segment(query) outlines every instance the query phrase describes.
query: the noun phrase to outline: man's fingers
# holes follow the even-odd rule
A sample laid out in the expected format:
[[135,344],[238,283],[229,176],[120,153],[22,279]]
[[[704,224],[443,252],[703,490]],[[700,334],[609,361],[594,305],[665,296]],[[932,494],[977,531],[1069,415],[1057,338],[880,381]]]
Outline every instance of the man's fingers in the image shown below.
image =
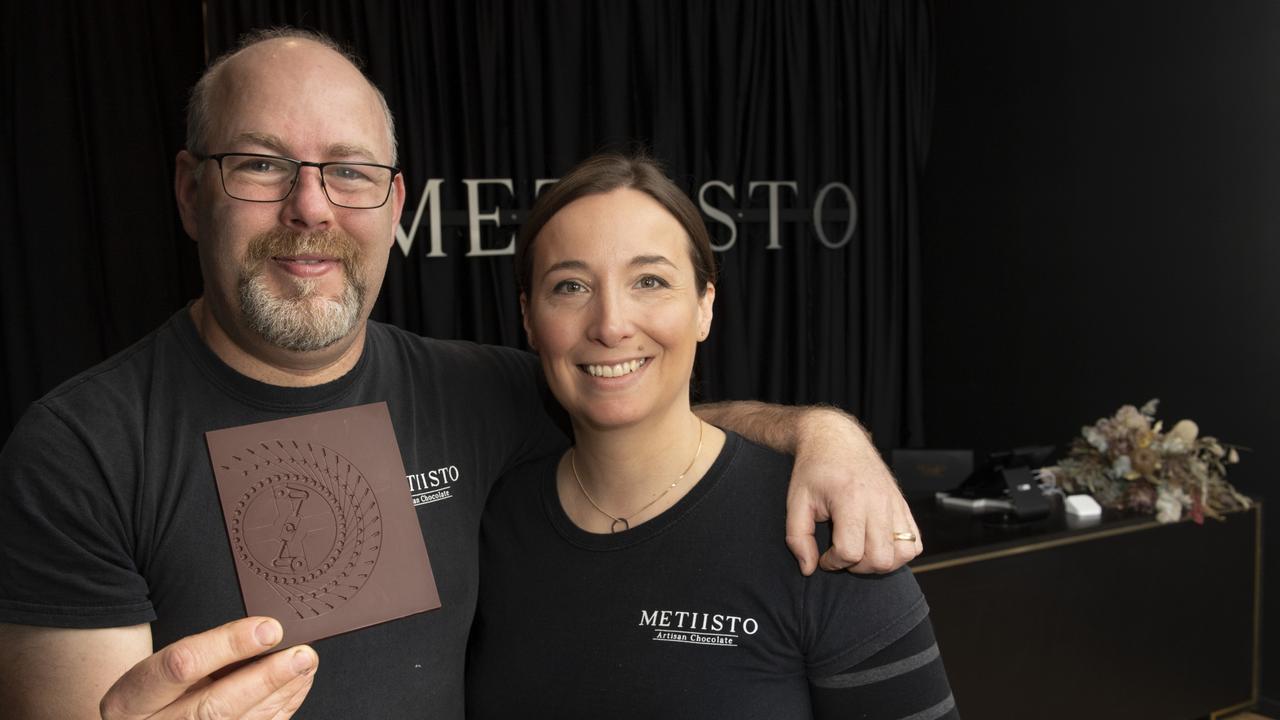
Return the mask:
[[[284,655],[302,649],[309,651],[311,668],[304,670],[261,702],[254,710],[244,716],[246,720],[286,720],[294,715],[301,706],[312,686],[315,678],[315,668],[319,665],[313,649],[300,647],[293,650],[282,651],[278,654]],[[297,657],[290,659],[291,669],[297,672],[301,662]]]
[[[918,530],[907,506],[901,501],[890,502],[890,506],[874,521],[868,523],[867,536],[867,549],[862,560],[847,569],[855,573],[886,573],[895,570],[908,562],[916,556],[922,548]],[[909,532],[916,537],[912,540],[898,540],[895,535],[901,532]]]
[[815,537],[811,534],[805,535],[788,535],[786,537],[786,544],[797,560],[802,574],[806,576],[811,575],[818,566],[819,558],[818,548]]
[[894,544],[897,552],[897,565],[903,565],[918,557],[923,551],[922,536],[908,508],[905,514],[905,518],[903,526],[909,528],[909,531],[915,535],[915,540],[911,542],[902,541]]
[[807,576],[813,573],[818,564],[818,548],[815,537],[816,522],[826,518],[817,516],[817,512],[809,501],[808,493],[803,490],[794,490],[793,484],[793,491],[788,493],[785,530],[786,534],[786,544],[797,560],[802,574]]
[[906,526],[898,524],[900,520],[892,510],[886,509],[885,513],[876,519],[876,522],[868,524],[866,547],[863,558],[848,570],[857,573],[888,573],[897,567],[896,559],[897,545],[902,544],[894,538],[894,534]]
[[108,691],[101,702],[100,710],[104,720],[128,720],[147,717],[168,706],[217,670],[229,664],[255,656],[277,644],[283,636],[279,622],[269,618],[251,617],[229,623],[202,633],[183,638],[142,660],[122,676]]
[[923,550],[921,535],[908,506],[901,501],[895,505],[893,532],[910,532],[915,538],[911,540],[893,540],[893,562],[890,570],[903,566],[919,555]]
[[174,703],[162,713],[158,714],[157,720],[200,718],[235,720],[268,720],[280,715],[299,690],[309,689],[318,660],[314,650],[307,646],[298,646],[258,659],[195,693]]
[[868,507],[868,498],[861,493],[856,493],[837,504],[833,502],[832,543],[818,563],[826,571],[836,571],[857,567],[867,559],[867,555],[878,548],[869,535],[874,532],[874,526],[885,521],[874,507]]
[[292,695],[288,695],[283,705],[271,716],[271,720],[288,720],[301,706],[314,682],[315,674],[311,673],[299,677],[288,685],[281,689],[281,694],[293,687]]
[[823,570],[834,571],[846,569],[862,561],[866,547],[866,521],[862,516],[850,518],[836,518],[832,527],[832,544],[819,560],[819,565]]

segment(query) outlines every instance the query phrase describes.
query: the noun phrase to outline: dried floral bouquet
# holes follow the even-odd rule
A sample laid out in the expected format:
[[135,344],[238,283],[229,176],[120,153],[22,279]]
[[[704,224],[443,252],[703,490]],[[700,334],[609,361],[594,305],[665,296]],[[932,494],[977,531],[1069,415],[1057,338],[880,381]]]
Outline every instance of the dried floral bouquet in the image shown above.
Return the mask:
[[1221,520],[1225,512],[1250,508],[1253,503],[1225,480],[1226,466],[1240,461],[1237,447],[1225,444],[1212,437],[1200,436],[1198,426],[1190,420],[1181,420],[1165,433],[1155,417],[1158,400],[1153,399],[1138,409],[1131,405],[1122,406],[1113,417],[1099,419],[1094,425],[1083,427],[1081,436],[1073,440],[1067,456],[1056,465],[1038,470],[1039,479],[1068,493],[1090,493],[1102,506],[1154,514],[1159,522],[1176,522],[1186,515],[1202,525],[1205,515]]

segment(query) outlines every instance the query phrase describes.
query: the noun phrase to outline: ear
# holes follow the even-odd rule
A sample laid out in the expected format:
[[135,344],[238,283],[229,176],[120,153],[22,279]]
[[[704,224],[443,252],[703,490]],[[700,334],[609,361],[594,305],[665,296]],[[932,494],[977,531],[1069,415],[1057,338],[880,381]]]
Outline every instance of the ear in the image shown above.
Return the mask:
[[698,341],[704,340],[708,337],[711,327],[713,316],[713,307],[715,296],[715,287],[713,283],[708,282],[704,293],[698,303],[699,308],[698,317]]
[[199,174],[202,162],[186,150],[180,150],[175,158],[175,178],[174,185],[175,195],[184,230],[194,240],[199,241],[199,227],[197,211],[197,197],[199,189]]
[[519,298],[521,310],[523,326],[527,336],[530,347],[534,352],[537,352],[537,345],[535,336],[530,323],[528,301],[526,293],[522,292]]
[[400,172],[395,175],[393,179],[392,196],[389,201],[392,206],[392,231],[389,241],[393,246],[396,239],[396,231],[400,226],[400,221],[407,192],[405,186],[404,173]]

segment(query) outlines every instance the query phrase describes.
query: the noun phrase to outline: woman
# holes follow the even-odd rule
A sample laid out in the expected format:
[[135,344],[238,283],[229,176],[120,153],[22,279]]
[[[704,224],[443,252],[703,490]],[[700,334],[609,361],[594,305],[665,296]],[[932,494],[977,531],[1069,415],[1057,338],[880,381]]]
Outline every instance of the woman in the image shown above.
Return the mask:
[[785,493],[792,460],[701,421],[691,411],[688,391],[696,347],[710,331],[715,293],[714,261],[706,228],[692,202],[647,158],[608,154],[584,162],[540,197],[521,231],[516,258],[524,325],[554,394],[571,416],[576,443],[562,458],[512,472],[491,496],[483,525],[481,597],[470,649],[468,711],[471,717],[639,717],[794,718],[801,717],[957,717],[920,591],[906,568],[888,576],[800,575],[784,543]]

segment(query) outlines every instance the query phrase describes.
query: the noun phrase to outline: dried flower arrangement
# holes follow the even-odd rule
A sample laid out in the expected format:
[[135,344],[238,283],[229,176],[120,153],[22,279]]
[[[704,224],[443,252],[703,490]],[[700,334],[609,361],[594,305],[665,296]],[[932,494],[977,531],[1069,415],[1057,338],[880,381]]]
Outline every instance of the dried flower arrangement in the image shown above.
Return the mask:
[[1186,515],[1201,525],[1205,515],[1221,520],[1224,512],[1249,508],[1253,503],[1225,480],[1226,466],[1239,462],[1238,447],[1224,444],[1212,437],[1200,436],[1198,426],[1190,420],[1181,420],[1166,432],[1155,416],[1158,400],[1153,399],[1138,409],[1131,405],[1122,406],[1113,417],[1099,419],[1095,424],[1082,428],[1081,436],[1073,440],[1067,456],[1056,465],[1038,470],[1040,480],[1070,493],[1089,492],[1102,506],[1154,514],[1159,522],[1176,522]]

